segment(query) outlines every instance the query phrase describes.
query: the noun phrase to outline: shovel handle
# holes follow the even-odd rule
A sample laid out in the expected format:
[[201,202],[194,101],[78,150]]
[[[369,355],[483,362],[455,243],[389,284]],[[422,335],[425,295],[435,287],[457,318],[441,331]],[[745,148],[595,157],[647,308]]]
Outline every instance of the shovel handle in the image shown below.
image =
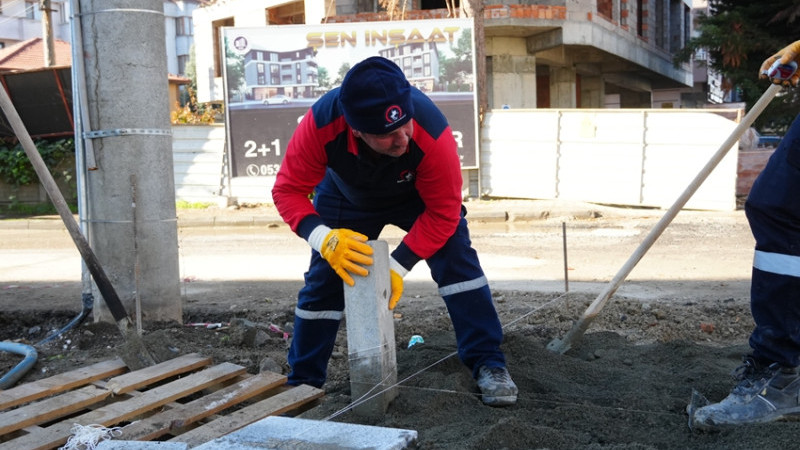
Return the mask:
[[571,348],[572,342],[580,338],[592,321],[641,259],[696,191],[733,146],[783,87],[778,84],[771,84],[706,164],[645,238],[597,298],[588,307],[563,340],[555,340],[547,347],[552,351],[563,354]]

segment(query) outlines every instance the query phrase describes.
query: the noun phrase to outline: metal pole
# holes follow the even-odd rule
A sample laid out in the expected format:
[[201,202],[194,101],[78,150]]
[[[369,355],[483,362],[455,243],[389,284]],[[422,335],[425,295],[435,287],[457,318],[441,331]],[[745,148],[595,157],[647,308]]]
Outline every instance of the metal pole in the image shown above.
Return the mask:
[[[71,70],[72,88],[74,144],[75,148],[78,215],[81,232],[85,236],[89,235],[87,219],[87,202],[88,196],[86,179],[87,173],[87,162],[85,142],[82,135],[84,128],[84,117],[86,105],[83,100],[85,88],[83,81],[81,50],[82,46],[79,11],[79,2],[75,2],[71,5],[73,12],[71,23],[71,57],[72,61]],[[81,276],[83,301],[84,305],[93,305],[92,283],[90,274],[85,262],[81,259]]]

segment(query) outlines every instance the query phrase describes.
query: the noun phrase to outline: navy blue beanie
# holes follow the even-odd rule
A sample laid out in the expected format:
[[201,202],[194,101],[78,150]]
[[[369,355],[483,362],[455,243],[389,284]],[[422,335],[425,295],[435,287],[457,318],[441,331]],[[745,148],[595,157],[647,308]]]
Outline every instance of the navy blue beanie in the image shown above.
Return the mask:
[[339,100],[346,122],[355,130],[370,134],[384,134],[389,133],[405,124],[412,118],[414,111],[411,99],[411,87],[401,69],[393,62],[385,58],[376,56],[365,59],[353,66],[344,77],[339,93]]

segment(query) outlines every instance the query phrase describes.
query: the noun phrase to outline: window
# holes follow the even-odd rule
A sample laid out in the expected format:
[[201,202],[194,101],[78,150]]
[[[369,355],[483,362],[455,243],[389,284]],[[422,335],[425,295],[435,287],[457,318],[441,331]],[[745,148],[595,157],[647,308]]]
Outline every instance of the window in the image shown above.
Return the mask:
[[193,35],[192,23],[192,19],[189,17],[179,17],[175,19],[175,28],[177,36],[189,36]]
[[629,14],[628,7],[628,1],[624,0],[619,3],[619,22],[622,27],[628,27],[629,25],[628,18]]
[[265,65],[264,63],[257,63],[256,65],[257,79],[257,84],[260,85],[267,85]]
[[34,0],[25,0],[25,17],[29,19],[35,19],[35,12],[38,8],[38,1]]
[[421,0],[420,5],[420,9],[426,10],[429,9],[451,9],[451,3],[453,8],[458,9],[460,8],[460,1],[456,0],[453,2],[449,2],[446,0]]
[[664,0],[656,0],[655,23],[654,38],[655,36],[655,45],[662,49],[665,48],[665,17]]
[[597,0],[597,13],[602,16],[608,19],[613,19],[613,0]]
[[636,13],[637,17],[637,35],[643,37],[645,36],[645,30],[647,29],[646,25],[644,21],[646,16],[645,11],[645,6],[643,0],[637,0],[637,9]]
[[179,55],[177,56],[178,66],[178,72],[181,76],[186,74],[186,66],[190,57],[187,55]]

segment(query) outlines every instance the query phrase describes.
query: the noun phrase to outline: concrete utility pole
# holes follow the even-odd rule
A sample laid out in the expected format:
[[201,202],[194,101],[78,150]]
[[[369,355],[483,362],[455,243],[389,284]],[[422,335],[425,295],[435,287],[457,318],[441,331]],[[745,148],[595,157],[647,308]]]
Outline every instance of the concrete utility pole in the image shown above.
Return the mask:
[[[142,321],[182,321],[178,260],[177,228],[169,105],[163,2],[159,0],[78,0],[84,62],[88,120],[84,125],[84,139],[91,139],[97,169],[87,173],[88,232],[91,244],[130,316],[141,317]],[[94,320],[111,320],[108,309],[95,291]]]
[[43,43],[44,67],[50,67],[55,64],[54,47],[54,42],[51,18],[51,0],[40,0],[40,9],[42,13],[41,17],[43,32]]

